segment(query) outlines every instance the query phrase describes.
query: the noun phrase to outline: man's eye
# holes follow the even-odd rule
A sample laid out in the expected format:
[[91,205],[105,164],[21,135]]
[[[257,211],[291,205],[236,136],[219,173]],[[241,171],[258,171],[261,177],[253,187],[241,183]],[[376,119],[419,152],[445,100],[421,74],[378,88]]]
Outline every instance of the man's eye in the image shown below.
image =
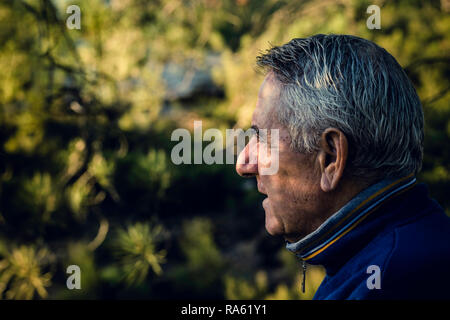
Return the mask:
[[258,139],[258,141],[260,137],[259,128],[255,126],[252,126],[251,129],[253,129],[254,133]]

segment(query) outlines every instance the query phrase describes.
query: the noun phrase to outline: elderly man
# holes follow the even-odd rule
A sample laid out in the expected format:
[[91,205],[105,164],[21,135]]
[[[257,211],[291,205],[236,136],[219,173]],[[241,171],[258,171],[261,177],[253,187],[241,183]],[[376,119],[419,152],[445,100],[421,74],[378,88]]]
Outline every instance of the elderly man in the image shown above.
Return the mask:
[[285,45],[273,48],[257,58],[258,65],[266,70],[266,76],[261,86],[252,124],[256,131],[263,129],[278,129],[279,136],[279,169],[275,174],[261,175],[261,161],[250,162],[249,158],[258,158],[260,150],[269,139],[260,140],[257,134],[252,137],[239,156],[236,170],[243,177],[256,177],[259,191],[268,197],[263,201],[266,229],[272,235],[284,235],[287,249],[293,252],[305,263],[324,265],[327,274],[315,295],[314,299],[385,299],[450,298],[450,219],[436,202],[429,198],[426,185],[416,183],[416,175],[421,167],[423,147],[423,115],[420,101],[412,84],[401,67],[389,53],[372,42],[354,36],[340,35],[317,35],[308,38],[294,39]]

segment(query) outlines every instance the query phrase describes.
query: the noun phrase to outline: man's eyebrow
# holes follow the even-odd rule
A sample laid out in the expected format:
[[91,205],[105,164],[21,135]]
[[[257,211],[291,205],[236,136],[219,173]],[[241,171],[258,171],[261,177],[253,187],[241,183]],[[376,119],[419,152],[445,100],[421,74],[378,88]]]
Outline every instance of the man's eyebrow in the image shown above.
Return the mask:
[[257,125],[253,125],[252,124],[251,129],[255,130],[256,133],[259,134],[259,129]]

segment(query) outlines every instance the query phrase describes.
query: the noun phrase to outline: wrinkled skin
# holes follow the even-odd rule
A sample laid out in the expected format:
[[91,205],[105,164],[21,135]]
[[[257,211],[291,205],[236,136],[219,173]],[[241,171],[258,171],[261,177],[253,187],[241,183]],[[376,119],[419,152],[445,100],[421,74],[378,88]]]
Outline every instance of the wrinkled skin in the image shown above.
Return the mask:
[[[330,216],[346,203],[364,187],[361,183],[356,183],[343,176],[348,151],[347,140],[345,136],[339,129],[329,128],[322,134],[320,150],[309,154],[303,154],[294,150],[290,147],[291,139],[289,132],[278,120],[275,112],[279,106],[280,87],[273,73],[268,73],[261,86],[252,120],[252,127],[269,130],[274,129],[279,129],[279,170],[273,175],[261,175],[261,169],[268,164],[266,157],[261,151],[270,142],[269,138],[263,140],[254,135],[239,155],[236,167],[236,171],[243,177],[256,177],[259,192],[268,196],[263,202],[263,207],[265,211],[265,227],[270,235],[282,235],[289,241],[297,241],[312,232],[318,227]],[[256,157],[258,161],[250,162],[250,157]]]

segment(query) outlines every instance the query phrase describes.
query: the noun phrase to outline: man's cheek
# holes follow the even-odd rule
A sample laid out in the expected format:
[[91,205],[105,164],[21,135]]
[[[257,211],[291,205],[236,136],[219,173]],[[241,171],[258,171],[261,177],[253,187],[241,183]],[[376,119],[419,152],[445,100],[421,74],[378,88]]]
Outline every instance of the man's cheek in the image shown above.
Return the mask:
[[276,134],[271,137],[271,140],[274,136],[277,140],[269,144],[265,143],[259,143],[258,156],[258,162],[259,174],[263,176],[265,175],[270,176],[275,175],[278,173],[280,166],[279,148],[278,135]]

